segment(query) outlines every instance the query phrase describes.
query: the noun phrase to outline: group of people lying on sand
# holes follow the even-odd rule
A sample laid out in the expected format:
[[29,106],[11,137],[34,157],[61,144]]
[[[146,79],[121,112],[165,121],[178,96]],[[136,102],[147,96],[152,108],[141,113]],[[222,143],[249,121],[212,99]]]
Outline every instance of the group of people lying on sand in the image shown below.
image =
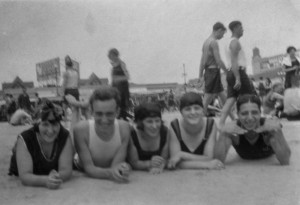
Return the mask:
[[23,184],[29,186],[40,186],[55,189],[59,188],[61,184],[71,178],[73,168],[83,172],[89,177],[94,178],[112,180],[118,182],[128,182],[132,170],[144,170],[156,175],[167,169],[224,169],[226,158],[229,149],[232,145],[242,159],[253,160],[266,158],[274,154],[281,165],[288,165],[291,153],[282,131],[282,126],[278,119],[266,119],[261,117],[261,101],[256,95],[243,95],[238,97],[236,105],[238,120],[230,122],[218,129],[216,122],[213,118],[208,118],[203,115],[203,109],[202,98],[199,94],[191,92],[183,95],[180,100],[180,117],[173,120],[168,127],[163,123],[160,109],[158,105],[153,103],[140,104],[134,111],[135,117],[134,126],[123,120],[117,120],[119,110],[120,96],[115,88],[108,86],[102,86],[95,90],[90,98],[89,103],[92,113],[93,119],[79,122],[73,129],[74,141],[73,143],[69,132],[60,124],[62,117],[56,106],[49,101],[45,101],[39,114],[39,122],[19,135],[14,147],[9,170],[9,174],[18,176]]

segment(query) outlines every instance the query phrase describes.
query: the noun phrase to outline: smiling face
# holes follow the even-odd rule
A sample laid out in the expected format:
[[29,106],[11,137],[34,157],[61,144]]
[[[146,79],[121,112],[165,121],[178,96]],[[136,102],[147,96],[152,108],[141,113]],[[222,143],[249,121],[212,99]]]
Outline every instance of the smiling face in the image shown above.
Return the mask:
[[60,122],[54,117],[53,113],[50,113],[47,118],[48,119],[42,120],[39,124],[39,132],[41,137],[45,142],[49,143],[53,143],[54,141],[57,137],[59,133],[60,129]]
[[203,116],[203,109],[200,105],[196,104],[192,104],[192,105],[187,106],[182,109],[181,112],[184,122],[191,125],[195,125],[199,123],[201,120]]
[[110,99],[108,100],[102,100],[104,101],[99,100],[95,100],[92,104],[92,110],[93,116],[95,120],[95,125],[100,128],[105,129],[114,125],[114,121],[116,118],[118,114],[118,109],[116,101],[114,99]]
[[255,103],[249,102],[248,102],[241,104],[240,107],[238,114],[238,117],[243,127],[248,130],[252,130],[256,129],[259,125],[260,120],[261,116],[261,112],[257,104]]
[[162,122],[160,117],[147,117],[142,121],[143,125],[143,131],[149,136],[154,138],[159,136],[160,132],[160,130]]

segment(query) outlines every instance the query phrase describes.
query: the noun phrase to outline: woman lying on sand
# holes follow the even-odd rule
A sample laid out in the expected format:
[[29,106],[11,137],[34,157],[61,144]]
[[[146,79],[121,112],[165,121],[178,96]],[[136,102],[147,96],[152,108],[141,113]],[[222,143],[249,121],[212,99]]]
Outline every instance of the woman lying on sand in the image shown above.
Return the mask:
[[238,120],[236,121],[225,124],[221,131],[222,132],[217,143],[216,150],[216,157],[223,162],[225,161],[227,153],[232,144],[233,146],[240,157],[244,159],[252,160],[266,158],[274,154],[274,152],[281,165],[288,165],[291,153],[290,149],[283,135],[280,122],[277,118],[267,119],[261,117],[261,103],[259,98],[255,95],[243,95],[238,98],[236,103],[238,116]]
[[217,132],[217,128],[214,119],[210,118],[203,117],[203,108],[202,99],[200,94],[190,92],[183,95],[180,100],[180,111],[182,116],[180,119],[176,119],[171,122],[171,128],[169,129],[170,135],[170,158],[168,166],[171,169],[178,167],[184,169],[220,169],[224,168],[223,163],[213,158],[215,144]]
[[165,167],[168,156],[168,138],[167,134],[168,132],[168,128],[162,124],[161,113],[160,107],[156,104],[152,103],[146,103],[136,107],[134,112],[135,116],[135,124],[132,129],[131,136],[131,140],[129,148],[129,159],[130,163],[134,169],[139,170],[149,170],[153,174],[158,174],[162,172]]
[[49,101],[45,101],[42,107],[39,118],[40,121],[31,128],[23,132],[18,136],[16,144],[13,150],[13,153],[9,170],[9,175],[14,175],[19,176],[23,185],[30,186],[39,186],[46,187],[50,189],[58,189],[62,183],[70,178],[72,173],[72,168],[73,150],[69,132],[60,124],[61,118],[61,113],[58,111],[56,106]]

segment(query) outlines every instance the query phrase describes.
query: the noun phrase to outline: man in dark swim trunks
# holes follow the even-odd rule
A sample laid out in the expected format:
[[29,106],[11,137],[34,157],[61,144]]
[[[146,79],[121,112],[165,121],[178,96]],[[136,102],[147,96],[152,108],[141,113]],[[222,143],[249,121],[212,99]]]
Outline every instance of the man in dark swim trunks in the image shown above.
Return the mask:
[[217,142],[214,156],[224,163],[229,149],[232,145],[238,154],[243,159],[252,160],[265,158],[275,155],[281,165],[288,165],[291,153],[290,149],[286,141],[282,132],[281,125],[278,119],[269,119],[261,118],[261,103],[259,97],[255,95],[243,95],[238,98],[237,103],[238,120],[234,122],[228,123],[223,127],[223,131],[220,135],[218,142]]
[[220,56],[218,42],[216,41],[222,39],[226,30],[225,26],[222,23],[218,22],[214,24],[212,33],[207,40],[203,44],[201,61],[200,65],[199,80],[203,82],[203,73],[205,69],[204,77],[205,85],[205,93],[203,103],[204,111],[207,116],[207,108],[216,95],[219,95],[222,105],[226,102],[226,96],[221,82],[221,78],[220,67],[227,74],[227,70]]

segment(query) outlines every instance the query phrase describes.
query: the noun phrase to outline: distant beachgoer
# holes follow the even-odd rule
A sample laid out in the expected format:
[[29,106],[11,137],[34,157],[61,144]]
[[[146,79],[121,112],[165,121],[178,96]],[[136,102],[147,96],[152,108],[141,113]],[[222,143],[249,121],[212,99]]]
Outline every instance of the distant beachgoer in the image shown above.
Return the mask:
[[27,113],[32,114],[33,112],[32,106],[30,100],[29,96],[27,92],[27,90],[24,86],[22,89],[23,92],[19,95],[18,100],[18,108],[21,109],[25,110]]
[[180,100],[180,106],[181,118],[173,120],[169,129],[170,137],[170,157],[168,165],[168,168],[173,169],[177,167],[183,169],[220,169],[224,168],[223,163],[218,160],[214,159],[214,149],[217,132],[217,127],[213,118],[208,118],[204,117],[202,101],[202,95],[192,92],[183,95]]
[[17,106],[16,102],[11,94],[6,94],[5,97],[6,105],[6,109],[7,121],[10,122],[11,117],[15,112],[17,110]]
[[[68,95],[72,95],[78,102],[79,100],[79,74],[78,72],[74,67],[72,59],[67,55],[65,58],[65,63],[66,71],[63,76],[63,85],[62,85],[64,93],[64,98]],[[80,109],[77,107],[72,107],[72,114],[71,127],[70,129],[72,130],[76,123],[80,121]]]
[[261,117],[261,103],[259,97],[255,95],[243,95],[238,98],[236,105],[238,114],[238,120],[225,124],[217,142],[215,152],[215,157],[224,163],[229,149],[232,145],[237,153],[242,159],[251,160],[261,159],[271,157],[274,153],[281,165],[288,165],[291,153],[290,149],[286,141],[282,131],[280,122],[277,118],[267,119]]
[[129,74],[125,63],[121,60],[119,56],[119,51],[114,48],[109,50],[108,55],[108,59],[109,57],[112,67],[112,86],[116,88],[119,92],[121,97],[120,112],[119,116],[117,117],[126,120],[127,118],[127,112],[129,105],[129,99],[130,95],[129,90],[129,82],[128,84],[129,78]]
[[208,112],[207,110],[208,106],[213,100],[217,96],[219,96],[221,100],[221,103],[223,106],[226,100],[226,96],[221,80],[221,75],[220,68],[227,74],[227,69],[220,56],[218,42],[218,40],[222,39],[226,31],[225,27],[222,23],[218,22],[213,25],[213,31],[209,38],[204,42],[202,50],[202,55],[201,59],[199,77],[200,81],[203,81],[202,77],[205,70],[204,76],[205,88],[205,92],[203,101],[204,111],[207,116]]
[[266,95],[263,99],[263,112],[265,115],[274,116],[275,116],[276,112],[276,107],[278,103],[282,105],[283,103],[284,95],[283,97],[284,92],[284,88],[282,84],[280,83],[275,83],[272,87],[272,88]]
[[162,172],[165,167],[168,157],[168,128],[163,125],[161,117],[161,111],[159,105],[154,103],[145,103],[135,108],[134,114],[135,124],[131,131],[131,137],[129,153],[129,161],[133,168],[139,170],[146,170],[153,174],[158,174]]
[[283,104],[284,110],[280,117],[286,117],[291,120],[300,120],[300,84],[299,80],[300,80],[299,76],[292,76],[291,79],[291,88],[289,88],[284,91],[284,95]]
[[77,168],[84,171],[88,176],[93,178],[114,180],[118,182],[128,182],[129,179],[130,167],[125,161],[129,139],[130,139],[130,125],[125,121],[116,119],[120,107],[120,97],[117,89],[109,86],[101,86],[95,90],[90,98],[90,103],[92,114],[94,119],[80,122],[75,126],[73,131],[76,150],[78,154],[75,158],[74,162]]
[[40,112],[40,122],[36,124],[31,128],[21,133],[18,137],[14,148],[9,170],[9,175],[15,175],[19,177],[23,185],[30,186],[39,186],[46,187],[50,189],[58,189],[62,183],[70,178],[72,173],[72,168],[73,150],[69,133],[60,123],[61,117],[60,113],[54,105],[49,101],[45,101]]
[[285,89],[289,88],[293,85],[291,85],[291,80],[292,76],[294,76],[299,72],[300,66],[300,59],[297,55],[296,57],[296,48],[292,46],[291,46],[287,48],[287,50],[288,56],[284,58],[282,63],[284,68],[283,71],[286,72],[285,79]]

